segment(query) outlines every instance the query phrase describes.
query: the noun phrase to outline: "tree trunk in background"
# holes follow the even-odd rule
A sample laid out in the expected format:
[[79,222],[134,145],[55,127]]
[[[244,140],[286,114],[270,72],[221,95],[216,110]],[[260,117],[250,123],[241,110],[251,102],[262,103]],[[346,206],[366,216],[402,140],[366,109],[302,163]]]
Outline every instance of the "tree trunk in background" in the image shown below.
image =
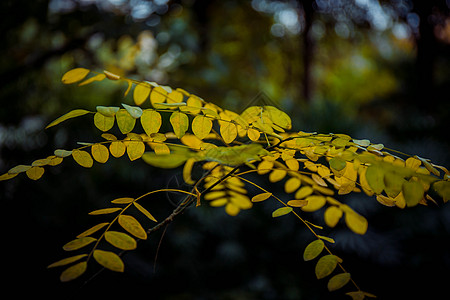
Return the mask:
[[302,95],[305,102],[310,102],[311,98],[312,81],[311,74],[311,70],[313,55],[313,46],[314,46],[312,38],[311,33],[310,34],[312,24],[314,11],[313,6],[314,0],[303,0],[305,1],[298,0],[303,9],[304,19],[304,27],[302,37],[303,72],[302,85]]

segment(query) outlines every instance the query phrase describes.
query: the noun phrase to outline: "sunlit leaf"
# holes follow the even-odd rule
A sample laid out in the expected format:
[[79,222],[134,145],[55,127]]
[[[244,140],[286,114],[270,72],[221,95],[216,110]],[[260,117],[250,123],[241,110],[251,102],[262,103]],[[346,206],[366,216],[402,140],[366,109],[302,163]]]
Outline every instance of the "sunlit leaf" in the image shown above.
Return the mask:
[[131,116],[128,111],[124,109],[120,109],[116,114],[115,116],[117,121],[118,126],[120,130],[123,134],[126,134],[132,131],[135,125],[136,121],[136,119]]
[[86,168],[89,168],[93,166],[93,160],[90,154],[87,152],[83,150],[80,150],[76,149],[72,151],[72,156],[75,161],[80,165]]
[[136,237],[144,240],[148,237],[147,236],[146,232],[138,221],[132,216],[128,215],[123,215],[123,214],[119,216],[118,221],[121,226],[127,231]]
[[145,151],[145,145],[142,141],[138,141],[133,140],[129,141],[126,147],[127,154],[130,160],[133,161],[137,159],[141,158]]
[[143,111],[140,107],[136,106],[130,106],[126,104],[122,104],[122,105],[130,115],[132,117],[135,119],[136,119],[140,118],[143,113]]
[[66,251],[70,251],[77,250],[86,246],[97,240],[97,239],[90,237],[81,237],[83,238],[78,238],[67,243],[63,246],[63,249]]
[[142,83],[138,84],[137,84],[134,90],[133,94],[133,98],[136,105],[141,106],[149,96],[151,89],[150,85]]
[[220,121],[219,120],[220,129],[220,133],[225,143],[229,144],[235,140],[237,136],[237,128],[235,124],[230,122]]
[[259,202],[264,201],[271,197],[272,195],[272,193],[268,192],[264,192],[266,193],[263,193],[256,195],[253,197],[252,197],[251,201],[254,202]]
[[280,208],[279,208],[274,211],[273,210],[272,216],[273,218],[283,216],[287,214],[288,214],[293,211],[292,207],[282,207]]
[[104,132],[105,132],[111,129],[114,125],[114,120],[115,120],[113,116],[106,116],[98,112],[96,112],[94,116],[94,125],[100,130]]
[[26,175],[31,179],[33,180],[37,180],[41,178],[43,176],[45,169],[41,167],[37,167],[36,166],[32,167],[26,171]]
[[70,264],[83,258],[89,255],[85,254],[79,254],[81,255],[76,255],[71,257],[65,258],[55,262],[47,266],[47,268],[50,268],[62,266],[69,264]]
[[330,279],[327,285],[328,290],[330,291],[334,291],[339,289],[346,285],[350,280],[351,276],[350,273],[342,273],[334,276]]
[[112,252],[98,249],[94,251],[93,256],[96,261],[101,265],[106,268],[112,271],[121,272],[125,271],[124,270],[124,264],[120,257],[116,254]]
[[60,276],[60,281],[63,282],[67,282],[75,279],[82,275],[86,270],[87,268],[87,263],[88,262],[84,261],[76,264],[68,268],[64,271],[62,273]]
[[266,174],[272,170],[274,164],[273,161],[263,160],[258,164],[257,171],[257,173],[260,175]]
[[107,231],[104,236],[106,241],[108,242],[115,247],[116,247],[122,250],[132,250],[136,249],[137,245],[136,240],[127,234],[122,232],[114,231]]
[[153,107],[158,108],[157,104],[159,103],[163,103],[166,101],[167,95],[168,94],[166,90],[160,86],[157,86],[153,88],[150,94],[150,100],[153,106]]
[[94,226],[83,232],[76,237],[79,238],[80,238],[88,236],[98,231],[108,225],[110,223],[108,223],[104,222],[106,223],[101,223]]
[[110,144],[109,149],[112,155],[117,158],[123,156],[126,150],[126,147],[124,143],[121,141],[114,141]]
[[343,214],[342,210],[339,207],[335,206],[329,206],[325,211],[324,215],[325,223],[330,227],[335,227],[339,221]]
[[306,205],[300,208],[303,209],[301,210],[308,212],[313,212],[318,210],[324,206],[326,202],[326,197],[317,195],[311,195],[304,199],[309,202]]
[[264,109],[267,113],[271,121],[277,125],[284,129],[291,129],[292,125],[291,124],[291,118],[284,112],[272,106],[264,106]]
[[321,257],[317,263],[315,268],[315,272],[317,279],[321,279],[329,275],[333,272],[336,267],[339,260],[338,256],[332,255],[326,255],[322,257]]
[[270,173],[269,177],[269,181],[273,183],[277,182],[281,180],[287,175],[287,171],[283,169],[275,169]]
[[96,210],[89,213],[89,215],[97,215],[113,213],[119,211],[123,209],[121,208],[116,207],[112,208],[108,208]]
[[314,259],[318,256],[320,255],[324,248],[324,243],[322,240],[318,239],[319,240],[315,240],[309,244],[308,245],[305,249],[303,255],[304,262],[305,261],[309,261]]
[[292,193],[297,190],[300,186],[301,185],[301,181],[299,178],[295,177],[292,177],[288,179],[285,184],[284,187],[286,193]]
[[91,148],[92,157],[98,162],[101,163],[106,163],[109,158],[109,152],[107,147],[101,144],[94,144]]
[[82,109],[76,109],[69,112],[58,118],[45,127],[45,129],[47,129],[54,126],[59,124],[60,123],[69,119],[78,117],[90,113],[89,111]]
[[150,212],[138,203],[137,202],[133,202],[133,205],[148,218],[153,221],[156,222],[158,221],[150,214]]
[[[362,235],[366,233],[368,227],[368,223],[366,219],[348,207],[348,209],[345,209],[345,221],[348,227],[354,232]],[[342,206],[345,207],[347,206]]]
[[308,201],[306,200],[291,200],[287,202],[287,205],[294,207],[303,207],[307,205],[308,203]]
[[305,186],[301,188],[296,192],[295,197],[297,199],[303,199],[312,194],[314,190],[313,189],[311,186]]
[[141,123],[144,130],[148,136],[149,136],[154,133],[158,132],[162,124],[162,119],[160,113],[156,111],[151,109],[146,109],[148,110],[144,110],[142,115],[141,116]]
[[116,204],[126,204],[130,203],[134,201],[134,198],[126,197],[122,197],[124,198],[118,198],[111,201],[111,203]]
[[165,168],[169,169],[178,167],[184,164],[189,157],[189,154],[184,152],[173,151],[168,155],[156,155],[155,153],[147,152],[143,154],[142,159],[147,163],[155,167],[161,168]]
[[78,86],[83,86],[91,83],[95,81],[101,81],[105,79],[106,77],[106,75],[104,74],[98,74],[94,76],[89,78],[78,84]]
[[211,119],[207,117],[202,115],[198,115],[193,119],[192,124],[192,130],[195,135],[201,140],[205,138],[210,132],[212,128],[212,123]]
[[181,138],[185,133],[188,129],[189,125],[189,119],[187,115],[181,112],[176,111],[171,114],[170,118],[170,122],[173,128],[175,135],[179,138]]
[[411,180],[412,181],[405,181],[403,184],[402,188],[403,196],[405,200],[408,207],[411,207],[417,205],[421,199],[422,199],[424,194],[424,190],[423,186],[420,182]]
[[247,131],[247,134],[250,140],[254,141],[258,141],[260,137],[260,131],[253,128],[249,128]]
[[75,68],[65,73],[62,77],[61,81],[65,84],[71,84],[82,80],[89,74],[90,70],[83,68]]

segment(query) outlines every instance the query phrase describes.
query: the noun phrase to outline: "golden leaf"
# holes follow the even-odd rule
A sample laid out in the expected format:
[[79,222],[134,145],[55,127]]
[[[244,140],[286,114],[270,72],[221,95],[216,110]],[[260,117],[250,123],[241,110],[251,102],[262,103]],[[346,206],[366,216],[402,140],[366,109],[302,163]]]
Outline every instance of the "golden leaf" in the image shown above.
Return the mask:
[[114,141],[110,144],[109,149],[110,151],[113,156],[117,158],[118,158],[125,154],[126,148],[125,144],[121,141]]
[[315,240],[309,244],[308,245],[305,249],[303,255],[304,262],[305,261],[309,261],[314,259],[318,256],[320,255],[324,248],[324,243],[322,240],[318,239],[319,240]]
[[107,231],[104,236],[106,241],[115,247],[116,247],[122,250],[132,250],[136,249],[137,245],[136,240],[127,234],[123,233],[124,232],[112,231]]
[[145,151],[145,145],[142,141],[130,140],[131,141],[127,141],[127,145],[126,148],[127,154],[131,162],[132,161],[141,158]]
[[94,144],[93,146],[92,144],[91,151],[92,155],[95,160],[100,163],[106,163],[109,158],[109,152],[107,147],[101,144]]
[[27,170],[26,173],[29,178],[33,180],[37,180],[41,178],[43,176],[45,169],[41,167],[38,167],[34,166]]
[[151,89],[151,88],[148,84],[144,83],[140,83],[136,85],[136,86],[133,93],[133,97],[135,104],[139,106],[142,105],[149,96]]
[[177,111],[176,111],[171,114],[170,118],[170,122],[173,128],[175,135],[180,139],[185,133],[188,129],[189,125],[189,119],[187,115],[181,112]]
[[143,113],[141,117],[141,123],[144,130],[148,136],[149,136],[154,133],[158,132],[162,124],[162,119],[160,113],[156,111],[151,109],[148,109],[143,111]]
[[147,210],[139,204],[137,202],[133,202],[133,205],[148,218],[153,221],[156,222],[158,221],[152,216],[148,210]]
[[299,178],[295,177],[292,177],[288,179],[285,184],[284,187],[286,193],[292,193],[297,190],[300,186],[301,185],[301,181]]
[[81,255],[77,255],[70,257],[62,259],[47,266],[47,268],[50,268],[62,266],[72,263],[79,260],[89,255],[85,254],[79,254]]
[[60,123],[69,119],[77,117],[82,116],[89,113],[89,111],[82,109],[76,109],[69,112],[58,118],[45,127],[45,129],[47,129],[56,125],[60,124]]
[[123,134],[126,134],[132,131],[135,125],[136,121],[136,119],[132,117],[126,109],[120,109],[116,114],[115,116],[117,121],[118,126],[120,130]]
[[63,246],[63,249],[66,251],[70,251],[77,250],[86,246],[97,240],[97,239],[90,237],[81,237],[83,238],[78,238],[67,243]]
[[339,221],[343,214],[342,210],[339,207],[335,206],[329,206],[325,211],[324,215],[325,223],[330,227],[335,227]]
[[111,129],[114,125],[114,120],[115,120],[113,116],[106,116],[103,114],[99,112],[96,112],[94,116],[94,125],[100,130],[104,132],[105,132]]
[[259,202],[264,201],[271,197],[272,195],[272,193],[268,192],[264,192],[266,193],[263,193],[256,195],[253,197],[252,197],[251,201],[254,202]]
[[90,228],[78,235],[77,234],[77,238],[80,238],[88,236],[96,232],[109,224],[109,223],[104,222],[106,223],[101,223],[94,226]]
[[274,211],[273,210],[272,216],[273,218],[283,216],[287,214],[288,214],[293,211],[292,207],[282,207],[280,208],[279,208]]
[[65,73],[62,77],[61,81],[65,84],[71,84],[80,81],[86,77],[89,74],[90,70],[83,68],[75,68]]
[[85,260],[84,262],[80,262],[68,268],[64,271],[62,273],[60,277],[60,281],[63,282],[67,282],[75,279],[82,275],[86,270],[87,268],[87,263]]
[[212,128],[212,121],[207,117],[202,115],[198,115],[193,119],[192,124],[192,130],[196,137],[197,136],[201,140],[205,138],[210,132]]
[[146,232],[141,225],[133,216],[127,215],[120,215],[118,219],[119,224],[126,230],[133,235],[138,238],[143,240],[147,239],[147,235]]
[[124,266],[123,262],[119,256],[113,252],[101,250],[98,249],[94,251],[93,256],[96,261],[101,265],[106,268],[112,271],[121,272],[125,271],[124,270]]
[[313,196],[309,196],[304,200],[308,201],[308,204],[300,208],[304,211],[309,212],[313,212],[318,210],[324,206],[326,202],[326,198],[323,196],[315,195],[311,195]]
[[91,156],[88,152],[81,150],[76,149],[72,151],[72,156],[75,161],[80,165],[86,168],[88,168],[92,167],[93,163],[93,160]]

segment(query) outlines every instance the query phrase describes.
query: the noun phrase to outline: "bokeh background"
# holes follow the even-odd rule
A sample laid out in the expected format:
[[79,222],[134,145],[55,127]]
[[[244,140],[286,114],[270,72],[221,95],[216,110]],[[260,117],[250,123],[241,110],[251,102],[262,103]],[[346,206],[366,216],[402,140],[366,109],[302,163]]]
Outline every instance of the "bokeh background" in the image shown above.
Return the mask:
[[[98,133],[89,118],[80,118],[48,130],[43,129],[50,121],[72,109],[83,108],[94,110],[96,105],[132,104],[130,96],[123,98],[126,86],[107,81],[82,87],[61,85],[60,77],[73,67],[84,67],[99,71],[107,70],[136,79],[153,81],[184,89],[228,109],[240,112],[248,105],[272,103],[292,116],[294,130],[341,133],[383,144],[390,148],[432,159],[437,164],[449,166],[450,17],[448,0],[251,0],[156,0],[152,1],[136,0],[7,0],[0,3],[1,25],[0,66],[0,174],[19,164],[26,164],[49,155],[57,148],[72,149],[78,141],[97,141]],[[124,274],[104,272],[85,283],[99,269],[94,267],[84,278],[71,283],[58,283],[59,270],[47,270],[46,265],[66,256],[61,246],[89,227],[103,220],[86,214],[92,210],[104,207],[114,198],[128,196],[135,197],[156,188],[183,186],[179,170],[156,170],[139,161],[131,163],[123,158],[85,170],[69,159],[59,166],[47,169],[42,179],[34,182],[22,176],[0,184],[0,198],[2,209],[2,289],[5,294],[10,290],[16,295],[32,295],[62,299],[76,299],[89,296],[116,298],[125,296],[158,299],[336,299],[344,297],[342,292],[328,293],[325,280],[316,280],[314,273],[314,262],[302,262],[302,251],[314,237],[294,218],[271,219],[270,215],[276,204],[261,204],[234,217],[227,216],[221,208],[191,208],[163,231],[156,233],[125,256],[126,270]],[[378,295],[380,299],[411,298],[421,294],[439,300],[448,290],[450,211],[448,204],[403,210],[385,207],[363,195],[352,195],[342,199],[370,220],[368,233],[363,236],[354,235],[343,224],[323,232],[338,241],[331,248],[344,259],[344,265],[362,289]],[[148,199],[144,204],[160,220],[170,213],[179,197],[171,194]],[[305,215],[318,224],[323,224],[323,213]],[[271,187],[274,192],[283,192],[281,185]],[[270,184],[266,179],[259,179],[259,184]]]

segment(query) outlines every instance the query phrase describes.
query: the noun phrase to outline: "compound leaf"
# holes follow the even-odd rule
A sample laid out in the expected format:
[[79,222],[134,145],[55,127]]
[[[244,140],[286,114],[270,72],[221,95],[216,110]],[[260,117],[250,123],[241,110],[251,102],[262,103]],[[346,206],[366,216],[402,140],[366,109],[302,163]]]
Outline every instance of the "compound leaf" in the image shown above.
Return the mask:
[[133,216],[127,215],[120,215],[118,219],[119,224],[127,231],[136,237],[143,240],[147,239],[147,235],[146,232],[141,225]]
[[89,111],[82,109],[76,109],[69,112],[58,118],[45,127],[45,129],[47,129],[54,126],[59,124],[60,123],[69,119],[77,117],[90,113]]
[[101,250],[98,249],[94,251],[93,256],[96,261],[101,265],[106,268],[112,271],[121,272],[125,271],[124,270],[124,264],[120,257],[116,254],[114,252]]

